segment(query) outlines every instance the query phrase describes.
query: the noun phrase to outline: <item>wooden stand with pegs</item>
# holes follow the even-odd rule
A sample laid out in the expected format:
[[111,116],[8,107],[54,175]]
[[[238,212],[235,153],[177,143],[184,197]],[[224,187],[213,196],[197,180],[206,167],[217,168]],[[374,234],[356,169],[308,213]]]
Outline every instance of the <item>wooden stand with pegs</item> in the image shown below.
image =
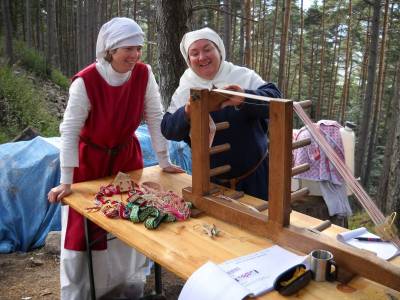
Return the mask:
[[[270,99],[269,106],[270,113],[269,118],[269,201],[268,216],[245,207],[234,202],[227,202],[212,196],[219,187],[209,182],[211,177],[229,171],[230,165],[222,166],[210,170],[210,155],[215,152],[215,147],[210,149],[209,144],[209,112],[218,110],[221,103],[227,99],[220,94],[212,91],[197,89],[192,89],[190,98],[191,104],[191,133],[192,155],[192,186],[183,189],[183,195],[186,200],[192,202],[195,206],[208,214],[267,238],[282,246],[291,248],[306,254],[310,253],[314,249],[324,249],[332,252],[339,267],[382,284],[393,289],[400,291],[400,268],[369,253],[346,245],[319,232],[297,227],[290,224],[291,200],[307,194],[307,188],[291,194],[290,185],[292,176],[308,169],[306,165],[292,169],[292,150],[310,143],[306,140],[292,144],[292,134],[293,104],[291,100],[283,99]],[[217,132],[228,126],[229,124],[217,124]],[[218,146],[229,152],[229,145]],[[305,101],[304,106],[309,105],[309,101]]]

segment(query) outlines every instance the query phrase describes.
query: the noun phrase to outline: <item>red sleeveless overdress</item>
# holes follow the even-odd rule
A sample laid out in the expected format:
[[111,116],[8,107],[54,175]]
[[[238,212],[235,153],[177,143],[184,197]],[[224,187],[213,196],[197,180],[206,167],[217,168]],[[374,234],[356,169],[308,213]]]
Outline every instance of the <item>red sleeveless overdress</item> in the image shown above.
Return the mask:
[[[79,150],[79,166],[74,171],[74,183],[95,179],[116,174],[120,171],[125,172],[137,169],[143,168],[143,160],[139,142],[134,133],[138,127],[143,116],[144,100],[148,79],[148,69],[146,65],[141,63],[136,63],[129,80],[120,86],[110,86],[101,76],[93,63],[75,75],[72,80],[81,77],[84,81],[91,108],[87,119],[80,133]],[[79,251],[86,250],[84,226],[84,220],[82,216],[70,207],[69,212],[64,248]],[[107,246],[105,231],[89,221],[90,240],[98,240],[93,246],[93,250],[104,250]]]

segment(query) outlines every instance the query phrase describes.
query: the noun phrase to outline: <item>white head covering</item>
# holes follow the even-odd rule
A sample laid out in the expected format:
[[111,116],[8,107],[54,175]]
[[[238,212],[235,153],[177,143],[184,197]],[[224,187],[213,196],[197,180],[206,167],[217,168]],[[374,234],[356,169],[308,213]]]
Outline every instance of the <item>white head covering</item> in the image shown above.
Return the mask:
[[[210,89],[214,86],[218,88],[222,88],[230,84],[238,84],[244,89],[255,89],[257,88],[265,83],[259,75],[252,70],[244,67],[237,66],[225,61],[225,48],[222,40],[216,32],[209,28],[204,28],[202,29],[186,33],[182,39],[180,45],[180,49],[183,56],[189,67],[181,77],[179,86],[172,97],[171,103],[167,111],[172,114],[178,109],[186,104],[189,99],[191,88],[199,88]],[[207,39],[215,43],[219,50],[221,55],[221,63],[218,71],[212,80],[205,79],[197,75],[190,67],[188,59],[188,49],[192,43],[201,39]]]
[[99,60],[104,58],[107,50],[111,50],[122,47],[143,45],[144,41],[144,34],[140,26],[136,22],[129,18],[122,17],[118,17],[112,19],[108,22],[103,25],[100,30],[98,35],[96,49],[96,58]]
[[180,50],[185,60],[190,68],[189,62],[188,55],[189,48],[192,43],[198,40],[205,39],[212,41],[217,47],[220,52],[221,56],[221,61],[225,61],[226,58],[225,49],[223,42],[219,35],[213,30],[207,27],[198,30],[189,32],[184,35],[180,44]]

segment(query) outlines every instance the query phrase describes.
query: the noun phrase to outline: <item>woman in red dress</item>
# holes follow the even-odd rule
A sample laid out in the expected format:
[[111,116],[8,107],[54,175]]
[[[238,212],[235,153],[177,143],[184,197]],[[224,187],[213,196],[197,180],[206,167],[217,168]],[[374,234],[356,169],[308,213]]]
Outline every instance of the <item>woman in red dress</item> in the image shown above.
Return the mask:
[[[127,18],[115,18],[102,26],[99,33],[96,49],[96,62],[83,69],[72,78],[69,100],[60,129],[62,142],[60,152],[61,174],[60,185],[52,189],[47,196],[50,202],[56,202],[71,193],[71,184],[103,177],[142,168],[143,162],[140,144],[134,133],[143,117],[148,125],[153,147],[157,155],[160,167],[165,171],[174,173],[183,172],[180,168],[171,164],[169,158],[167,144],[160,131],[160,125],[163,114],[159,90],[150,66],[139,62],[144,38],[144,33],[137,23]],[[145,257],[116,239],[107,243],[107,233],[92,223],[88,223],[91,240],[100,239],[93,247],[93,261],[96,291],[96,296],[102,296],[112,290],[121,290],[125,286],[144,282],[144,271],[147,261]],[[89,297],[89,283],[85,251],[84,218],[70,207],[62,206],[62,240],[60,268],[61,288],[61,299],[85,299]]]

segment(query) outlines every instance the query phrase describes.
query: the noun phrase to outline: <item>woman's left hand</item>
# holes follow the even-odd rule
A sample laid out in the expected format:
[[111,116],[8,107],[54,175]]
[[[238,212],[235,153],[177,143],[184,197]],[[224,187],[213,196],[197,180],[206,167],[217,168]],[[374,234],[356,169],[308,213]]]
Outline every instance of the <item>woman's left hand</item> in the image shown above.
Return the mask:
[[185,171],[181,168],[180,167],[173,164],[172,164],[168,166],[163,168],[162,170],[165,172],[170,173],[184,173]]
[[[246,97],[239,96],[235,96],[231,95],[233,96],[229,96],[229,99],[221,104],[221,109],[228,106],[238,106],[242,104],[245,98]],[[225,90],[229,90],[242,93],[245,91],[238,85],[229,85],[222,88]]]

